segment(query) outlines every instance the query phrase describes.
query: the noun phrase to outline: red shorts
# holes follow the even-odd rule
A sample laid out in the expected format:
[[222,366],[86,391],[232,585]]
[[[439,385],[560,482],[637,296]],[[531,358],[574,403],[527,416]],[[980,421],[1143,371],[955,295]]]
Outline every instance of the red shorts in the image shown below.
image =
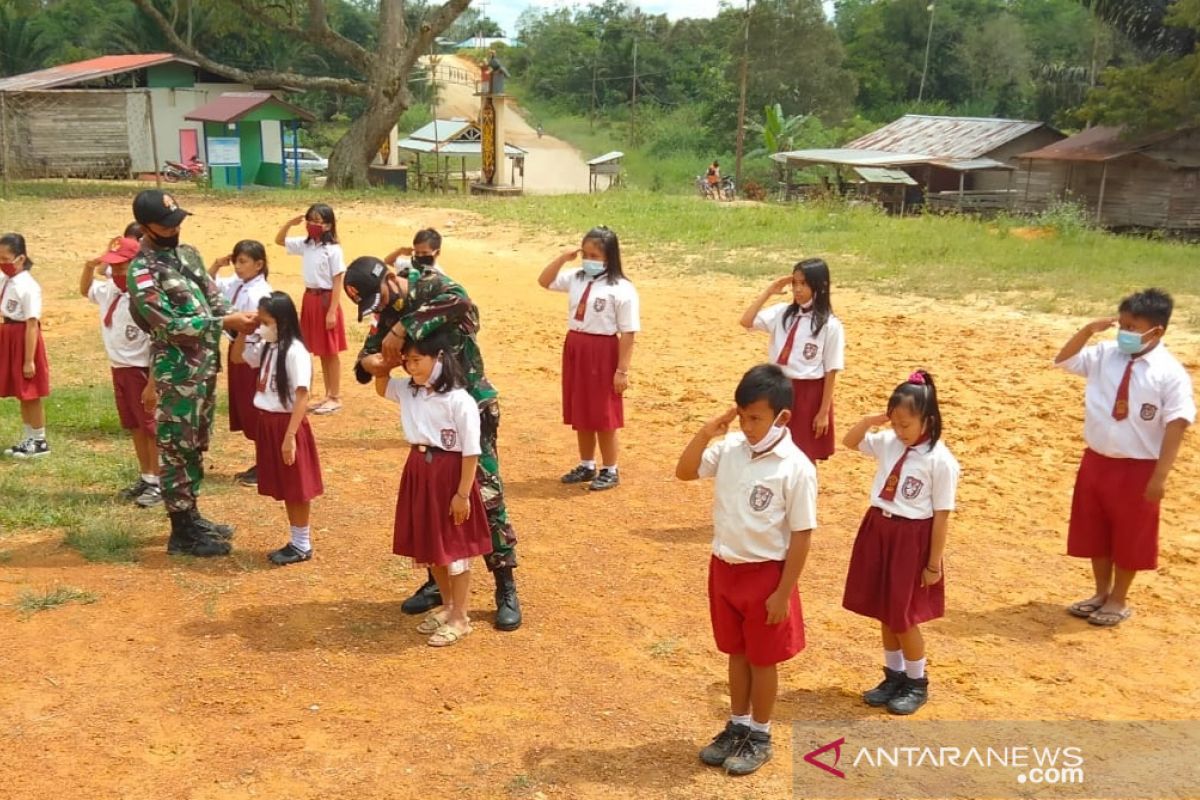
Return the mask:
[[792,413],[788,425],[794,443],[813,462],[828,459],[835,451],[834,416],[832,404],[828,414],[828,426],[824,435],[816,437],[813,432],[813,421],[820,408],[826,377],[816,379],[792,380],[793,394]]
[[729,655],[745,655],[750,663],[756,666],[770,666],[790,659],[803,650],[805,645],[802,611],[798,590],[793,587],[789,603],[789,615],[780,623],[771,626],[766,623],[766,599],[777,589],[783,572],[784,562],[774,561],[731,564],[711,556],[708,582],[710,613],[715,640],[719,651]]
[[142,394],[148,382],[148,368],[132,367],[112,367],[111,372],[117,411],[122,428],[128,430],[140,430],[152,439],[156,438],[156,426],[155,413],[146,411],[142,402]]
[[1159,516],[1159,504],[1145,501],[1143,493],[1155,470],[1156,460],[1108,458],[1089,449],[1084,452],[1075,484],[1067,545],[1068,555],[1085,558],[1111,558],[1118,568],[1126,570],[1152,570],[1157,568]]
[[321,290],[308,288],[303,295],[300,323],[305,345],[311,354],[318,357],[335,355],[347,349],[343,313],[339,302],[336,306],[336,321],[333,328],[326,328],[325,317],[332,303],[337,302],[330,290]]

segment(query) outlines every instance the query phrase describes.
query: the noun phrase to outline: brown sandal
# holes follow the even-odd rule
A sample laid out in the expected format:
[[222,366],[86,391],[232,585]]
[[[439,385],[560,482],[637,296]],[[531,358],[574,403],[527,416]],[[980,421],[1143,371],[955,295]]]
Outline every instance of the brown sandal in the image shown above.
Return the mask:
[[472,627],[468,625],[462,629],[456,629],[449,625],[441,625],[428,641],[429,646],[436,647],[445,647],[453,645],[472,632]]

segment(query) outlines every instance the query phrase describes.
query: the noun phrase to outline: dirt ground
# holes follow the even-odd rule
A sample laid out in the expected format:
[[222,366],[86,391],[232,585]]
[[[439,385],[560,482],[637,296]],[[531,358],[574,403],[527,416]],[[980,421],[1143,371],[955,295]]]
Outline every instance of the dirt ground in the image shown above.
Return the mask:
[[[641,291],[644,327],[633,360],[619,490],[596,495],[561,485],[556,478],[575,463],[574,436],[560,424],[558,370],[566,300],[538,288],[535,276],[566,241],[531,235],[460,212],[363,203],[337,208],[347,256],[385,253],[428,224],[445,233],[444,268],[467,286],[481,308],[487,370],[503,394],[501,452],[511,514],[521,540],[519,582],[526,623],[514,634],[492,630],[491,586],[482,569],[473,590],[475,633],[453,649],[430,649],[398,606],[420,577],[390,554],[391,519],[404,449],[395,408],[354,383],[344,363],[345,410],[313,421],[328,489],[314,507],[315,560],[285,569],[268,568],[264,555],[286,537],[283,508],[247,489],[228,488],[202,499],[206,514],[238,524],[235,559],[171,560],[164,553],[165,527],[132,565],[91,565],[61,546],[61,532],[27,531],[4,536],[12,558],[0,566],[0,602],[10,603],[22,589],[66,584],[98,593],[98,603],[60,608],[23,620],[11,609],[0,610],[0,778],[5,798],[408,798],[785,798],[792,789],[789,719],[858,719],[875,714],[857,696],[880,677],[876,626],[839,608],[852,538],[866,505],[872,463],[843,451],[821,468],[820,526],[801,582],[809,645],[781,670],[775,761],[756,775],[735,781],[697,763],[696,750],[720,728],[727,713],[725,662],[712,645],[705,594],[712,487],[673,479],[676,456],[705,418],[726,408],[741,372],[764,357],[765,338],[740,331],[736,318],[759,287],[724,276],[690,276],[652,255],[627,247],[627,270]],[[1194,434],[1187,440],[1164,505],[1161,568],[1134,585],[1135,617],[1119,628],[1101,631],[1066,615],[1064,605],[1091,593],[1088,567],[1063,555],[1073,469],[1081,450],[1082,382],[1051,369],[1049,360],[1080,320],[836,289],[833,300],[848,332],[847,366],[836,397],[839,432],[861,414],[878,411],[892,386],[918,364],[930,368],[941,386],[948,443],[964,470],[948,546],[948,615],[927,627],[933,700],[920,714],[929,719],[1176,719],[1193,717],[1200,695],[1195,587],[1200,578],[1200,447]],[[18,226],[28,235],[46,297],[45,328],[55,384],[107,383],[94,309],[74,294],[79,266],[128,221],[126,200],[92,200],[0,207],[0,227]],[[183,237],[211,260],[244,236],[270,240],[281,221],[302,211],[187,202],[194,212]],[[226,486],[251,458],[247,441],[226,431],[222,415],[210,460],[209,486]],[[299,261],[270,246],[273,285],[298,292]],[[1199,338],[1173,329],[1172,348],[1197,376]]]

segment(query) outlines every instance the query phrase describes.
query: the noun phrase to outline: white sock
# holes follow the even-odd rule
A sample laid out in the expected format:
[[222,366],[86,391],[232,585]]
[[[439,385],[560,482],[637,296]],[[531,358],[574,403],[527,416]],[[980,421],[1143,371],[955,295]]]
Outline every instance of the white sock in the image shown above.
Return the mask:
[[21,441],[25,441],[33,438],[33,429],[29,425],[22,423],[22,432]]
[[143,482],[151,486],[159,486],[159,477],[155,474],[141,474],[140,476]]
[[311,530],[310,526],[290,526],[291,538],[291,543],[293,547],[303,552],[307,552],[311,550],[311,543],[310,534]]
[[733,724],[748,727],[752,724],[752,717],[750,714],[742,715],[737,715],[731,714],[730,720]]
[[607,465],[603,466],[601,470],[615,474],[618,472],[618,468],[616,464],[610,465],[612,466]]
[[890,670],[897,672],[905,670],[905,663],[902,650],[891,651],[884,649],[885,661],[885,666]]
[[770,721],[764,723],[760,723],[752,719],[750,720],[749,726],[752,731],[760,733],[770,734],[771,726]]
[[925,676],[926,659],[923,658],[913,661],[905,659],[904,667],[907,677],[911,679],[919,679]]
[[41,428],[34,428],[30,429],[32,437],[35,441],[44,441],[46,437],[45,436],[45,427]]
[[580,466],[584,467],[590,470],[594,470],[596,466],[595,460],[581,460]]

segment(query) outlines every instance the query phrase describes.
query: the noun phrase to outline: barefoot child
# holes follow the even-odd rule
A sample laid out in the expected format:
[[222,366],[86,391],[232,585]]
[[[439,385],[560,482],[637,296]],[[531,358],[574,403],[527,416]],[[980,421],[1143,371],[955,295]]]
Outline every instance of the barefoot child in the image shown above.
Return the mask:
[[[844,331],[841,321],[832,313],[829,268],[822,259],[804,259],[795,265],[791,276],[777,279],[747,308],[741,319],[743,328],[769,333],[769,361],[780,365],[793,384],[794,402],[789,426],[794,443],[814,462],[828,459],[835,451],[833,400],[836,376],[844,367]],[[764,310],[763,305],[772,297],[786,292],[790,286],[793,299],[790,304],[781,303]]]
[[[714,532],[708,582],[710,613],[717,648],[727,655],[732,714],[726,726],[699,754],[705,764],[722,767],[731,775],[751,774],[771,758],[771,719],[778,686],[777,664],[795,657],[805,646],[801,606],[797,584],[805,563],[816,518],[817,470],[788,437],[787,424],[793,400],[790,382],[777,365],[762,364],[746,372],[735,392],[736,406],[705,424],[679,458],[675,474],[681,481],[715,476],[713,516]],[[738,418],[742,433],[725,436],[733,418]],[[717,436],[725,437],[711,446],[708,442]]]
[[480,448],[480,414],[475,402],[465,389],[463,372],[445,337],[405,341],[402,364],[411,377],[400,379],[389,377],[389,364],[383,355],[367,356],[366,361],[384,366],[373,366],[377,394],[400,404],[402,427],[411,449],[403,471],[397,501],[392,552],[413,558],[417,565],[430,568],[444,603],[442,607],[429,613],[416,628],[429,636],[428,645],[438,647],[453,645],[472,631],[468,614],[471,558],[491,552],[491,536],[476,474]]
[[[277,234],[276,244],[284,247],[289,255],[301,255],[303,277],[306,287],[301,309],[301,321],[304,340],[312,354],[321,360],[326,397],[310,409],[316,414],[330,414],[340,410],[340,352],[347,349],[343,313],[340,305],[345,269],[342,247],[339,243],[335,213],[329,205],[319,203],[311,206],[304,215],[287,221]],[[302,223],[306,226],[306,236],[287,237],[288,230]]]
[[[1068,555],[1091,559],[1096,593],[1068,607],[1070,613],[1099,626],[1116,626],[1132,615],[1126,597],[1137,571],[1157,568],[1160,500],[1184,435],[1196,416],[1191,379],[1186,370],[1161,342],[1173,311],[1172,297],[1159,289],[1148,289],[1122,299],[1117,318],[1100,319],[1085,326],[1066,343],[1054,361],[1059,368],[1086,378],[1084,438],[1087,446],[1076,477],[1067,544]],[[1116,340],[1085,347],[1092,336],[1116,325],[1120,326]]]
[[42,290],[30,273],[34,263],[28,255],[24,237],[16,232],[0,236],[0,371],[0,397],[16,397],[20,402],[23,430],[21,441],[3,451],[4,455],[22,459],[46,456],[51,452],[45,436],[45,418],[42,400],[50,392],[48,363],[40,324],[42,312]]
[[295,306],[288,294],[276,291],[259,301],[257,310],[260,327],[255,341],[234,344],[234,350],[252,367],[257,368],[256,392],[254,396],[257,427],[255,438],[258,493],[284,502],[290,528],[290,541],[283,547],[268,554],[268,559],[279,566],[308,561],[312,556],[310,517],[311,500],[323,493],[321,470],[315,442],[306,414],[312,374],[312,361],[304,343]]
[[85,263],[78,286],[82,295],[99,307],[100,332],[108,356],[117,410],[122,428],[130,431],[139,465],[140,477],[134,484],[120,492],[118,496],[145,508],[160,504],[162,500],[158,471],[155,411],[157,396],[154,383],[149,380],[151,338],[137,326],[130,313],[127,281],[129,264],[140,251],[140,242],[134,237],[118,237],[102,255]]
[[[270,296],[272,290],[267,280],[269,273],[265,248],[260,242],[253,240],[241,240],[235,244],[231,255],[222,256],[215,260],[208,270],[227,301],[235,312],[257,312],[261,300]],[[227,378],[229,425],[231,431],[240,432],[253,443],[257,429],[257,413],[254,403],[258,371],[243,360],[241,354],[247,341],[257,341],[256,335],[226,331],[230,343],[228,353]],[[247,486],[257,485],[257,468],[253,464],[249,469],[234,476],[234,481]],[[231,264],[234,268],[235,275],[223,278],[218,277],[220,270]],[[241,347],[235,347],[241,339]]]
[[[919,369],[893,391],[884,414],[863,417],[845,436],[844,445],[877,459],[878,465],[872,485],[870,507],[861,524],[854,543],[843,598],[845,609],[880,621],[885,661],[885,680],[862,696],[873,707],[885,706],[892,714],[909,715],[927,702],[926,652],[919,624],[944,616],[944,586],[942,564],[950,513],[954,508],[960,466],[941,440],[942,422],[932,375]],[[869,433],[870,427],[891,424],[891,430]]]
[[[566,484],[588,483],[592,492],[615,488],[619,483],[617,458],[619,453],[618,430],[624,426],[623,395],[628,386],[628,373],[636,334],[640,329],[638,292],[624,274],[617,235],[607,228],[597,227],[585,234],[580,247],[567,250],[548,264],[537,279],[542,288],[568,293],[568,331],[564,346],[562,362],[563,421],[576,431],[581,463],[560,479]],[[580,269],[562,271],[563,266],[582,256]],[[595,458],[597,442],[602,456],[602,469],[597,473]]]

